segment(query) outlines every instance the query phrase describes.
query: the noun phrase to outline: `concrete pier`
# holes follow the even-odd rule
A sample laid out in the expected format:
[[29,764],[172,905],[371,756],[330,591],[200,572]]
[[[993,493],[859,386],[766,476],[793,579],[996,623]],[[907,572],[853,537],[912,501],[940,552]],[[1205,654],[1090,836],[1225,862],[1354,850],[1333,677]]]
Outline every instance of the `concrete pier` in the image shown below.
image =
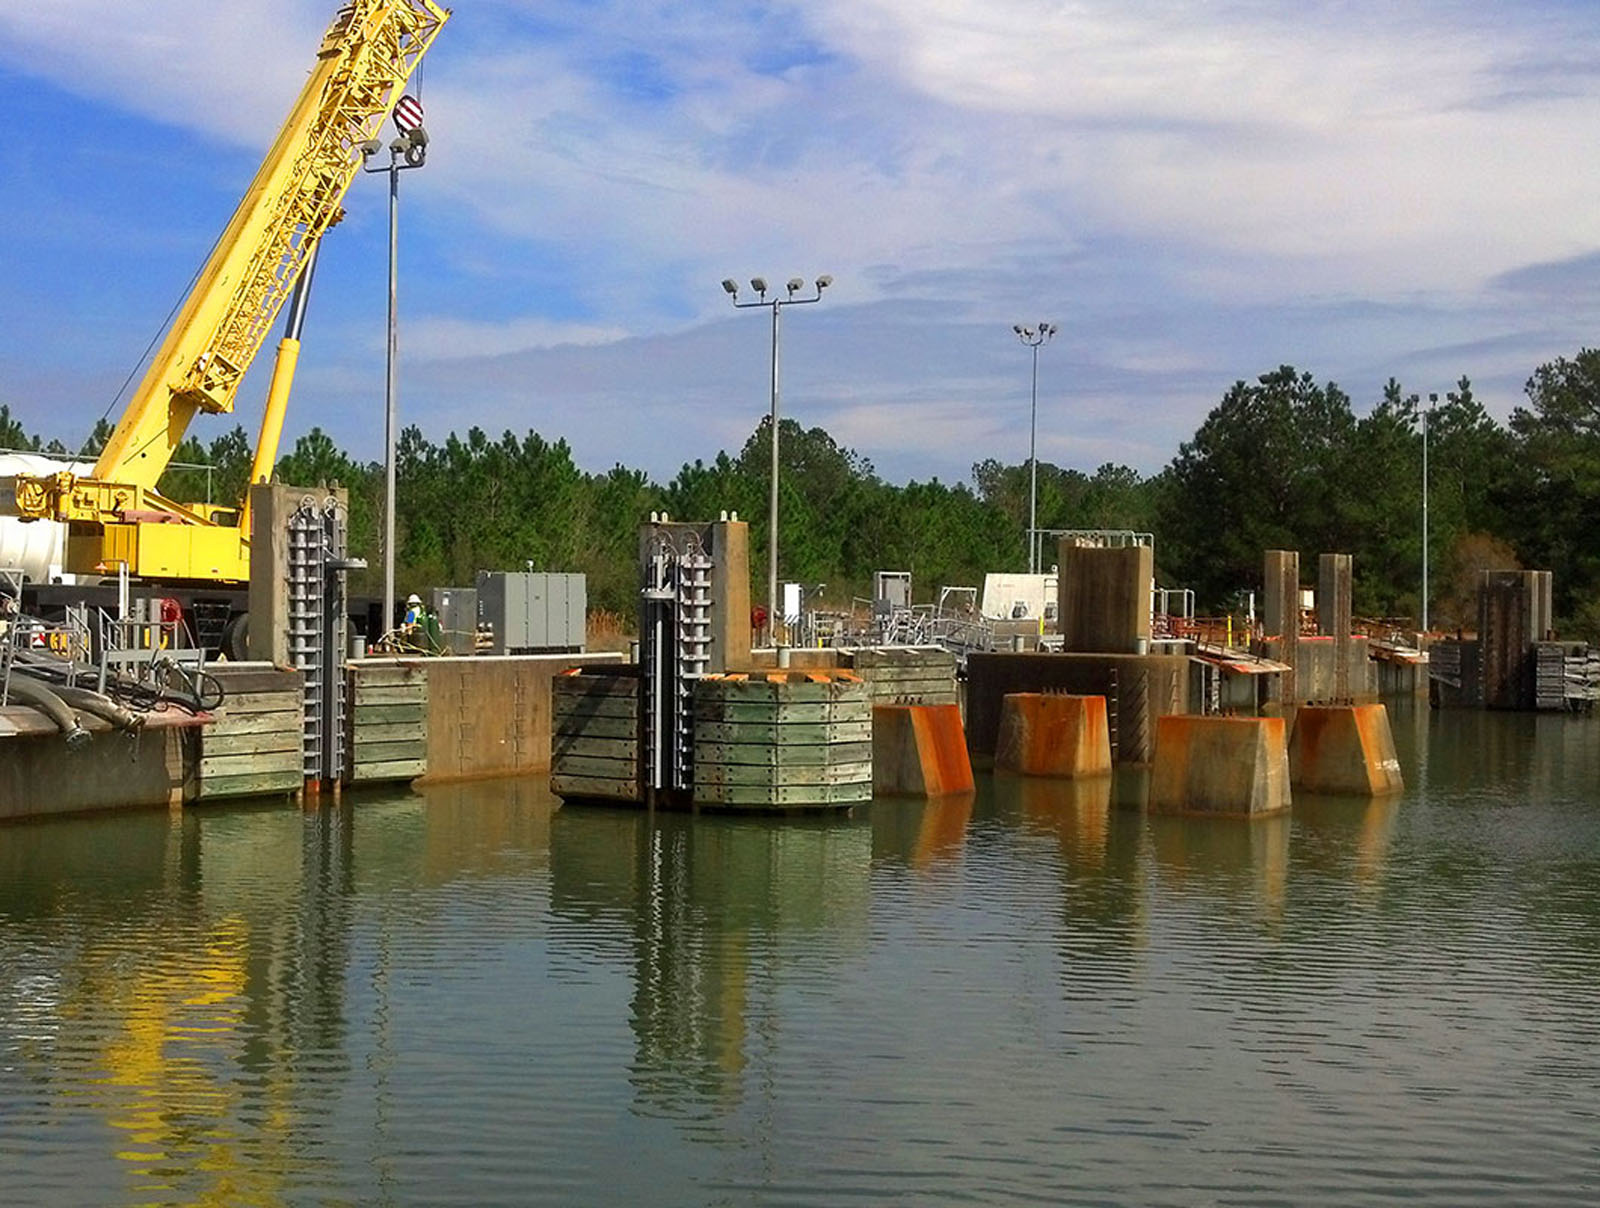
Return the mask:
[[995,755],[995,770],[1031,776],[1074,778],[1107,775],[1113,770],[1105,696],[1081,696],[1048,694],[1020,693],[1005,695]]
[[1291,792],[1284,719],[1280,718],[1236,718],[1169,715],[1158,720],[1156,749],[1150,789],[1150,809],[1155,812],[1247,816],[1253,817],[1280,813],[1290,808]]
[[872,712],[872,775],[875,794],[932,797],[973,792],[975,784],[958,706],[953,704],[936,705],[876,705]]
[[1380,703],[1355,706],[1304,706],[1297,710],[1289,746],[1290,784],[1309,792],[1336,795],[1378,796],[1403,791],[1404,784],[1386,707]]

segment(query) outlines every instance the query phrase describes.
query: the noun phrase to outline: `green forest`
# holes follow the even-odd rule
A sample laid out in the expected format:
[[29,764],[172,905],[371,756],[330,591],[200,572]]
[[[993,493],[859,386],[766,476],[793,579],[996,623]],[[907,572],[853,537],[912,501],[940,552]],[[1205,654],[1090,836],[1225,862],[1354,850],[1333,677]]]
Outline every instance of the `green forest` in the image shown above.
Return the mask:
[[[1244,592],[1258,587],[1266,548],[1354,554],[1356,613],[1367,618],[1419,615],[1424,427],[1429,451],[1430,614],[1437,628],[1472,627],[1478,570],[1522,567],[1554,570],[1558,624],[1563,637],[1600,636],[1600,353],[1588,348],[1535,369],[1522,402],[1502,424],[1482,407],[1465,376],[1449,392],[1421,397],[1391,379],[1379,398],[1355,402],[1337,386],[1287,365],[1231,387],[1163,470],[1149,477],[1114,463],[1089,471],[1039,463],[1039,526],[1057,529],[1129,529],[1155,533],[1157,574],[1164,586],[1192,587],[1206,616],[1238,608]],[[478,568],[578,571],[587,574],[591,606],[628,614],[634,609],[636,528],[651,510],[694,521],[732,510],[751,523],[752,566],[764,581],[769,455],[768,421],[764,418],[741,448],[683,465],[666,484],[620,464],[601,474],[580,469],[567,442],[531,432],[492,438],[478,428],[434,442],[416,427],[404,429],[398,449],[397,579],[401,592],[471,583]],[[874,569],[910,570],[922,600],[944,585],[980,585],[986,571],[1026,569],[1028,463],[980,460],[966,483],[886,482],[869,461],[822,430],[782,421],[780,551],[783,577],[825,587],[820,599],[839,606],[866,592]],[[318,428],[299,438],[276,468],[286,483],[343,485],[350,490],[354,552],[380,567],[382,465],[353,459]],[[207,442],[190,437],[175,460],[209,469],[172,468],[161,483],[177,500],[237,499],[250,469],[250,438],[238,427]],[[64,443],[29,434],[0,406],[0,448],[70,451]],[[355,592],[373,592],[382,581],[376,568],[353,578]],[[108,432],[103,422],[83,451],[91,453]]]

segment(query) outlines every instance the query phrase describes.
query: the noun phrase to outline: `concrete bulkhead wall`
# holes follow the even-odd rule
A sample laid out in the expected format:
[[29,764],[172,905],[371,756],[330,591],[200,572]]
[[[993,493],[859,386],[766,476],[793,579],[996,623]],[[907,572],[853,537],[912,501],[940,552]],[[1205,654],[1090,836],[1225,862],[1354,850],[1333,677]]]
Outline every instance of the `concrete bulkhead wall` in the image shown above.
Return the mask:
[[1105,697],[1113,734],[1113,761],[1121,764],[1150,762],[1157,717],[1190,712],[1192,659],[1186,655],[1049,654],[975,653],[968,656],[967,731],[969,748],[976,766],[992,766],[999,735],[1005,695],[1046,692]]
[[[1291,655],[1291,643],[1271,636],[1261,643],[1261,652],[1266,658],[1295,665],[1293,696],[1285,686],[1276,697],[1281,704],[1324,704],[1371,701],[1377,697],[1378,673],[1369,655],[1369,639],[1364,635],[1351,635],[1344,643],[1333,637],[1302,637],[1292,643],[1296,651]],[[1341,681],[1348,690],[1340,693]]]
[[419,782],[427,784],[475,778],[545,773],[550,770],[553,731],[552,680],[564,670],[574,667],[623,663],[624,655],[612,653],[585,655],[550,655],[435,658],[421,661],[427,676],[427,771]]
[[135,741],[112,731],[105,722],[83,715],[82,723],[94,736],[89,744],[70,752],[56,727],[31,708],[12,706],[0,712],[0,821],[121,808],[180,805],[195,794],[199,749],[198,723],[182,714],[153,717]]

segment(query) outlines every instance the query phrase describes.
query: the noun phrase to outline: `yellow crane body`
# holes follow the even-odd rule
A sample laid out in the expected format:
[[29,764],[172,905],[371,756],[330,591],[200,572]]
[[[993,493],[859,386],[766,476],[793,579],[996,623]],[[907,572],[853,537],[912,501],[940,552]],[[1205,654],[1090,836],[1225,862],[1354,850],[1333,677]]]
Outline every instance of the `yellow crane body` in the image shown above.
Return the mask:
[[[404,85],[450,15],[431,0],[349,0],[339,10],[321,43],[313,71],[89,475],[17,476],[12,511],[25,518],[67,522],[66,571],[81,574],[106,573],[125,563],[131,575],[160,580],[247,583],[250,537],[237,508],[177,503],[158,494],[157,485],[197,413],[232,412],[238,387],[319,240],[342,216],[341,202],[363,162],[362,146],[375,138],[404,91]],[[251,481],[271,476],[272,462],[262,465],[260,454],[277,449],[298,342],[286,340],[264,417]]]

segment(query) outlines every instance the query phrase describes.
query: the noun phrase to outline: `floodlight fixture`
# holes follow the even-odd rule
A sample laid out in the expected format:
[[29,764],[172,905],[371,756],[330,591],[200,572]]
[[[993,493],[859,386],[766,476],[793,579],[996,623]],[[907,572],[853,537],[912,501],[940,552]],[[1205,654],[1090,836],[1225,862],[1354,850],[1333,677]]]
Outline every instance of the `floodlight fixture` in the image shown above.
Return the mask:
[[736,283],[732,278],[722,280],[721,284],[726,293],[732,297],[737,297],[738,287]]
[[833,282],[832,275],[821,275],[815,279],[815,286],[819,294],[823,290],[831,286]]
[[750,282],[752,288],[759,294],[766,294],[768,287],[765,279],[761,277],[753,277]]
[[787,293],[792,294],[804,287],[804,282],[802,278],[796,277],[790,279],[786,284]]

